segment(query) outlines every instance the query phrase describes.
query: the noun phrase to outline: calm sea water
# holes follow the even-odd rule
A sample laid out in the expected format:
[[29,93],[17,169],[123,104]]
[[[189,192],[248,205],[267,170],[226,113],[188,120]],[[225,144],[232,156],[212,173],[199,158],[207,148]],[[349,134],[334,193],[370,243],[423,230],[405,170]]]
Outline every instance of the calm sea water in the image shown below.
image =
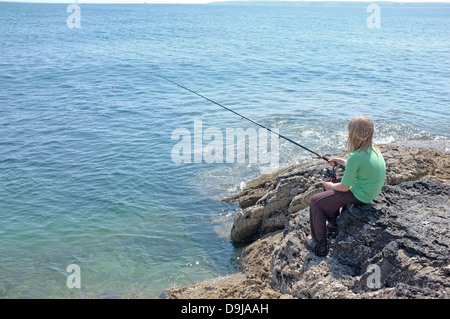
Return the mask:
[[[239,270],[239,247],[230,244],[229,231],[238,205],[221,203],[221,197],[238,192],[243,182],[275,167],[264,163],[176,164],[172,158],[172,150],[180,140],[170,138],[175,129],[184,129],[194,134],[194,121],[201,121],[203,131],[214,127],[225,134],[227,128],[251,129],[254,125],[223,109],[152,74],[156,72],[243,114],[320,153],[343,151],[348,120],[361,113],[370,116],[376,124],[376,141],[425,145],[449,151],[450,125],[450,4],[381,4],[381,28],[370,29],[367,25],[367,3],[320,3],[221,5],[80,5],[81,28],[67,28],[67,4],[32,4],[0,3],[0,298],[47,298],[90,297],[103,298],[158,297],[165,288],[229,274]],[[283,140],[279,142],[280,167],[310,159],[312,155]],[[81,272],[81,289],[67,287],[67,266],[71,264],[79,265]]]

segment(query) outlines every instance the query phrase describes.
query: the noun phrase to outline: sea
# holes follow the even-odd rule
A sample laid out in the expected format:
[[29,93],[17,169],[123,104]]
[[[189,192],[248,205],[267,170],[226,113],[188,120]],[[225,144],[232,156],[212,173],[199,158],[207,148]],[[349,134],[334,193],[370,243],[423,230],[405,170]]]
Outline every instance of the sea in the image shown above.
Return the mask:
[[366,115],[375,123],[374,142],[431,147],[450,153],[450,3],[236,2],[191,5],[177,4],[40,4],[0,2],[0,298],[119,298],[165,298],[164,291],[171,287],[188,285],[242,271],[240,254],[245,245],[231,243],[230,230],[235,216],[240,209],[238,203],[221,201],[224,197],[238,193],[252,178],[316,158],[315,154],[273,133],[278,133],[320,155],[344,152],[348,122],[355,116]]

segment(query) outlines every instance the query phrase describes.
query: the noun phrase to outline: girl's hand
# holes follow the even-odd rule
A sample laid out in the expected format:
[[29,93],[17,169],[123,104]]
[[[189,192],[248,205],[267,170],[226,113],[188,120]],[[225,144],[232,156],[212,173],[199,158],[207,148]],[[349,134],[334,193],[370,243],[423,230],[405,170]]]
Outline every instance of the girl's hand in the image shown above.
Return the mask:
[[323,186],[325,190],[329,190],[333,189],[333,187],[334,183],[330,182],[325,182],[324,181]]
[[336,163],[344,167],[346,166],[346,162],[348,162],[344,159],[338,158],[332,158],[327,162],[329,162],[331,166],[335,166]]

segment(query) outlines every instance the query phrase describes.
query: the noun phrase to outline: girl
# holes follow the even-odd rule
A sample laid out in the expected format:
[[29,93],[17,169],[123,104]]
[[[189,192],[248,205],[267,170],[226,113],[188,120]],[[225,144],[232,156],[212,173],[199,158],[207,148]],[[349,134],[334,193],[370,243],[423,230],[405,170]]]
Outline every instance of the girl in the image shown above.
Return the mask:
[[370,203],[373,199],[379,195],[385,182],[386,168],[384,159],[379,149],[372,141],[374,130],[373,122],[367,117],[362,116],[352,119],[348,125],[348,131],[347,148],[350,153],[347,160],[339,158],[333,158],[328,161],[333,167],[336,163],[345,167],[345,171],[343,177],[334,182],[324,182],[324,191],[313,196],[310,205],[310,222],[311,234],[305,238],[305,246],[319,256],[327,256],[329,248],[326,235],[327,231],[337,233],[337,225],[336,220],[339,215],[340,208],[344,207],[350,203],[358,205]]

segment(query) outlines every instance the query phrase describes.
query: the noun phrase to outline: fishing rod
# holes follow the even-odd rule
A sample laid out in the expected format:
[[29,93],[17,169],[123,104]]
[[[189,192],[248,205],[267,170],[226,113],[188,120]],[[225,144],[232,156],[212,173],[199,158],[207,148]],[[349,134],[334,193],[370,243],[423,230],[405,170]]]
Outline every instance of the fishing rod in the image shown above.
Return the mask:
[[[265,129],[274,134],[296,145],[326,161],[329,162],[328,158],[302,145],[283,135],[273,131],[269,128],[243,115],[217,102],[180,84],[176,82],[158,74],[151,72],[154,75],[181,88],[198,96],[237,115],[242,118],[260,127]],[[340,164],[333,162],[337,166],[343,168]]]

